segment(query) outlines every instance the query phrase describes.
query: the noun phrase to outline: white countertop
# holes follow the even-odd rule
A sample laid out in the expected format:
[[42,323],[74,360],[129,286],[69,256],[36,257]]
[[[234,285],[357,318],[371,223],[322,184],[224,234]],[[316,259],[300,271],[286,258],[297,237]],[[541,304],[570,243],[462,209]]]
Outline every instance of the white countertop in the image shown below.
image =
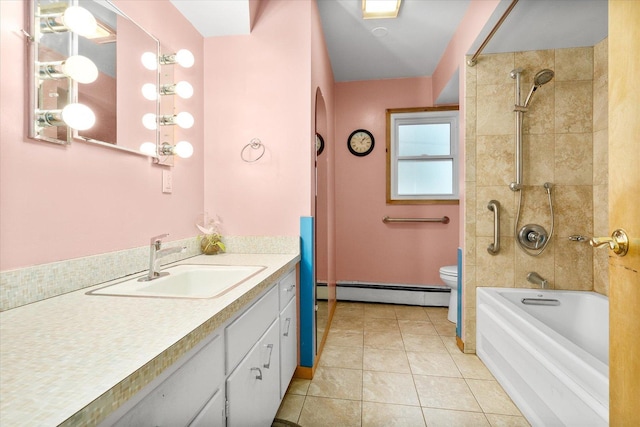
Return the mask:
[[122,403],[159,374],[163,367],[173,362],[209,333],[294,267],[300,259],[299,254],[222,254],[213,256],[201,255],[176,264],[262,265],[268,267],[219,298],[205,299],[151,298],[85,295],[89,291],[106,285],[101,284],[0,313],[0,426],[27,426],[89,425],[101,420],[114,408],[104,409],[105,403]]

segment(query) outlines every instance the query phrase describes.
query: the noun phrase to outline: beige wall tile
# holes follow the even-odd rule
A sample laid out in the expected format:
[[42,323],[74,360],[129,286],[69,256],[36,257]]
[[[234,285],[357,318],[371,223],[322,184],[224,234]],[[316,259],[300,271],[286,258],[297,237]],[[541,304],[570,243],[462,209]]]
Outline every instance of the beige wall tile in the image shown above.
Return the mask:
[[514,99],[514,86],[513,82],[507,82],[507,84],[494,85],[478,85],[477,94],[478,103],[477,114],[477,135],[508,135],[514,133],[514,117],[513,113]]
[[513,230],[515,193],[509,189],[508,185],[498,185],[500,186],[482,187],[477,187],[476,214],[476,236],[484,236],[493,238],[494,232],[494,213],[487,208],[488,204],[491,200],[496,200],[501,204],[500,212],[501,241],[503,237],[513,236]]
[[573,133],[571,134],[560,134],[556,135],[555,157],[555,185],[593,185],[593,138],[592,133]]
[[593,47],[581,47],[575,48],[559,49],[555,51],[555,68],[557,81],[566,81],[589,80],[593,79],[594,60]]
[[549,282],[550,288],[554,289],[555,279],[555,248],[557,244],[557,237],[554,236],[551,243],[541,255],[534,257],[527,254],[519,247],[516,248],[515,253],[516,256],[515,287],[520,288],[534,288],[535,286],[526,280],[528,272],[536,272]]
[[533,83],[534,77],[536,73],[543,69],[549,69],[553,70],[555,67],[555,50],[539,50],[535,51],[515,52],[515,67],[523,69],[521,76],[523,91],[527,91],[521,96],[525,96]]
[[483,55],[482,58],[474,68],[476,68],[478,86],[485,85],[501,85],[508,84],[513,80],[510,76],[511,71],[515,68],[514,63],[514,53],[501,53],[499,54],[493,54]]
[[[473,66],[474,67],[465,66],[464,75],[465,92],[465,96],[469,96],[476,97],[476,92],[475,94],[477,83],[477,67]],[[471,56],[467,56],[465,61],[471,59]]]
[[592,132],[593,125],[592,114],[593,86],[591,81],[560,81],[555,83],[555,133],[587,133]]
[[593,90],[593,131],[606,130],[608,127],[608,82],[605,78],[598,81],[594,81]]
[[[528,105],[528,111],[524,114],[522,126],[524,134],[536,134],[553,133],[554,131],[555,89],[555,85],[554,80],[537,89],[532,96]],[[521,103],[524,104],[527,96],[532,86],[527,86],[524,90],[527,92],[522,95]]]
[[593,186],[557,186],[553,189],[555,198],[554,207],[556,223],[556,231],[558,237],[566,237],[577,234],[589,236],[592,232],[593,228]]
[[477,140],[476,153],[477,164],[476,167],[476,181],[478,185],[507,185],[514,180],[515,166],[515,148],[512,135],[491,135],[489,136],[478,136]]
[[596,185],[608,184],[608,129],[604,129],[593,133],[593,184]]
[[594,249],[589,245],[583,242],[577,242],[571,241],[566,238],[559,238],[556,248],[555,267],[555,282],[556,288],[572,290],[593,290],[593,265],[592,260]]
[[555,140],[553,134],[545,133],[546,134],[525,135],[523,139],[523,181],[529,185],[541,185],[547,182],[555,182],[554,168],[555,162],[554,158],[555,152]]
[[604,40],[598,43],[594,47],[594,75],[593,77],[594,81],[603,80],[608,80],[608,38],[605,38]]

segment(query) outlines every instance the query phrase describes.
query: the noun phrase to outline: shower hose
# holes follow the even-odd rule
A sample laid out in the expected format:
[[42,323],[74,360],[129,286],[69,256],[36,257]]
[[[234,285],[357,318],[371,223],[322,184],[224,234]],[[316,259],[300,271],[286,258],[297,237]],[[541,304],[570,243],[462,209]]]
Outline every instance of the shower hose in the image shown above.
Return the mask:
[[519,193],[519,198],[516,217],[516,220],[514,224],[514,236],[516,241],[520,247],[523,251],[531,256],[539,256],[544,252],[552,238],[554,230],[554,215],[551,191],[552,184],[548,182],[543,185],[546,190],[548,197],[551,221],[551,227],[548,238],[544,241],[542,247],[536,251],[533,251],[525,246],[523,244],[518,237],[518,225],[520,217],[521,208],[522,202],[522,194],[525,189],[520,189]]

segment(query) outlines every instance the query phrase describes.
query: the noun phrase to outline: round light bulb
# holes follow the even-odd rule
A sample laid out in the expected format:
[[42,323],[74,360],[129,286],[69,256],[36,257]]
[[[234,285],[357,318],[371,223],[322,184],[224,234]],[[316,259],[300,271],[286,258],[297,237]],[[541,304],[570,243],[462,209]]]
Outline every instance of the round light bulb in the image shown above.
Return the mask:
[[175,86],[175,91],[177,95],[184,99],[187,99],[192,97],[194,92],[192,85],[185,81],[179,81]]
[[186,49],[181,49],[175,54],[176,61],[178,64],[185,68],[189,68],[193,66],[195,61],[194,55],[188,50]]
[[142,86],[142,93],[144,97],[148,100],[153,101],[157,100],[158,95],[157,93],[156,86],[151,83],[147,83]]
[[156,130],[157,128],[156,115],[153,113],[146,113],[142,118],[142,122],[144,127],[150,130]]
[[151,142],[145,142],[143,143],[142,143],[139,149],[139,151],[143,153],[151,156],[155,156],[157,155],[156,144],[155,144]]
[[175,145],[174,149],[174,153],[178,156],[182,158],[187,158],[191,157],[194,151],[193,147],[189,142],[185,141],[180,141]]
[[175,123],[180,127],[186,129],[191,128],[194,124],[194,118],[190,113],[186,112],[181,112],[176,115],[175,119]]
[[65,60],[62,64],[62,69],[63,73],[80,83],[85,84],[92,83],[98,78],[99,72],[97,66],[87,57],[80,55],[74,55]]
[[79,6],[70,6],[65,11],[62,17],[63,24],[72,31],[78,34],[86,37],[95,34],[97,30],[97,23],[95,17],[86,9]]
[[70,127],[79,130],[86,130],[91,128],[95,124],[96,118],[92,110],[88,107],[82,104],[77,103],[73,103],[65,106],[62,110],[62,120]]
[[158,62],[156,54],[155,54],[151,52],[144,52],[141,57],[141,61],[144,67],[149,70],[157,70],[158,66]]

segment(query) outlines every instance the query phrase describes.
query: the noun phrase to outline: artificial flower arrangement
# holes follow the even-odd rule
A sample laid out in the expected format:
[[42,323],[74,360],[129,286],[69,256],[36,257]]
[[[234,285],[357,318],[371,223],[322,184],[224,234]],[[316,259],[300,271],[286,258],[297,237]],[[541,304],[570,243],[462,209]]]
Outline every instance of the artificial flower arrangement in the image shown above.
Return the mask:
[[195,224],[203,234],[200,238],[200,245],[202,253],[208,255],[212,255],[225,252],[226,248],[222,241],[221,230],[221,222],[220,218],[216,216],[216,219],[208,219],[206,212],[203,216],[202,225],[199,223]]

